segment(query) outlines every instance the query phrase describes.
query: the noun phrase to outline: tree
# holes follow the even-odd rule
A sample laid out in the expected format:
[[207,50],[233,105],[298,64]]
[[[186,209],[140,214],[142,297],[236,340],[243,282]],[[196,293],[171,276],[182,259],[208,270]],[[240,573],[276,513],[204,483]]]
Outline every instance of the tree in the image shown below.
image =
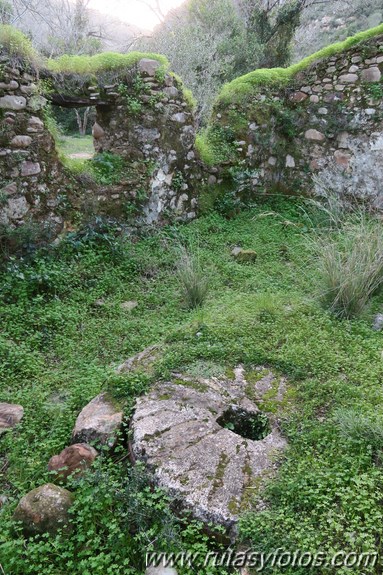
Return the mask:
[[331,0],[239,0],[239,7],[245,22],[248,40],[251,44],[255,40],[261,48],[260,52],[259,67],[267,68],[276,67],[283,67],[291,63],[293,40],[301,22],[301,18],[306,9],[312,6],[329,4]]
[[88,122],[89,116],[91,109],[90,107],[86,107],[82,116],[81,115],[80,110],[76,108],[74,110],[76,117],[76,118],[80,136],[85,136],[87,131]]
[[207,117],[216,94],[222,84],[247,71],[246,61],[256,59],[256,54],[249,55],[250,48],[247,43],[245,26],[232,0],[191,0],[184,6],[171,12],[150,38],[142,39],[138,45],[142,49],[160,52],[166,55],[170,61],[172,69],[179,74],[189,88],[191,88],[199,103],[199,112],[201,117]]
[[30,36],[35,46],[46,55],[50,57],[65,54],[93,54],[100,50],[102,40],[105,35],[105,31],[102,26],[95,26],[91,24],[88,6],[90,0],[77,0],[73,2],[69,0],[13,0],[13,8],[14,16],[11,22]]

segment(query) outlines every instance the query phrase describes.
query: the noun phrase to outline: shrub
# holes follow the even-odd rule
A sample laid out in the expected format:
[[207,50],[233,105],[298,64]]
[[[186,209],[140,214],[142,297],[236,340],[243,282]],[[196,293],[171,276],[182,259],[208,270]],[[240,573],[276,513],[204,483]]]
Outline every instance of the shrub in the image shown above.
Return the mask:
[[4,49],[12,56],[24,58],[30,61],[37,66],[41,58],[34,49],[29,39],[20,31],[10,25],[0,25],[0,50]]
[[122,177],[125,166],[125,162],[123,158],[110,152],[104,152],[94,156],[90,162],[91,169],[99,183],[106,185],[118,183]]
[[189,309],[193,309],[202,306],[206,298],[208,291],[208,282],[206,277],[201,268],[198,256],[192,255],[184,248],[182,249],[177,271],[177,275],[182,291],[185,303]]
[[383,283],[383,237],[381,231],[381,226],[378,221],[366,218],[362,213],[358,219],[346,222],[336,231],[329,235],[316,235],[313,241],[313,246],[317,257],[322,286],[322,297],[325,305],[340,318],[350,318],[358,315],[364,308]]

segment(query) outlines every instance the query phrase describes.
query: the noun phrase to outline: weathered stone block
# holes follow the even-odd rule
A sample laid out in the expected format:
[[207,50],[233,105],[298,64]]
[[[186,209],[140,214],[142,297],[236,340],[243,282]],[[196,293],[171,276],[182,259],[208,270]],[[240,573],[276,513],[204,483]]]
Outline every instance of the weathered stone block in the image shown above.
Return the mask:
[[25,161],[21,164],[21,176],[26,177],[36,175],[40,173],[41,172],[41,168],[39,163],[37,162]]
[[32,142],[32,138],[29,136],[22,135],[18,135],[13,138],[10,143],[10,146],[14,148],[26,148],[30,146]]
[[305,138],[310,141],[319,142],[321,142],[325,140],[325,135],[315,129],[310,129],[305,132]]
[[287,168],[295,168],[295,160],[291,155],[287,155],[286,158],[286,162],[285,164]]
[[363,81],[368,82],[379,82],[381,78],[382,75],[379,68],[376,66],[377,67],[373,67],[366,69],[364,69],[361,74],[361,77]]
[[107,394],[103,393],[95,398],[87,405],[83,408],[76,421],[75,427],[73,431],[73,443],[92,442],[113,446],[116,440],[116,435],[121,426],[123,414],[122,410],[109,398]]
[[137,66],[140,73],[147,76],[152,77],[154,77],[156,72],[161,65],[159,61],[151,59],[148,59],[144,58],[139,61]]
[[22,96],[15,96],[7,95],[0,98],[0,108],[5,109],[14,110],[18,111],[23,109],[26,107],[27,103],[26,99]]
[[186,122],[186,117],[184,113],[182,112],[178,113],[177,113],[171,116],[171,120],[178,123],[183,124]]
[[0,82],[0,89],[3,90],[10,91],[14,91],[18,89],[19,85],[15,80],[12,80],[8,83],[4,82]]
[[42,132],[44,129],[44,125],[43,121],[39,118],[35,116],[31,116],[28,122],[27,132],[32,133]]
[[339,82],[342,84],[347,84],[356,83],[358,80],[358,75],[350,73],[348,74],[344,74],[339,77]]
[[352,157],[350,153],[345,152],[342,150],[336,150],[334,154],[335,160],[337,164],[338,165],[344,168],[348,168],[350,163],[351,157]]

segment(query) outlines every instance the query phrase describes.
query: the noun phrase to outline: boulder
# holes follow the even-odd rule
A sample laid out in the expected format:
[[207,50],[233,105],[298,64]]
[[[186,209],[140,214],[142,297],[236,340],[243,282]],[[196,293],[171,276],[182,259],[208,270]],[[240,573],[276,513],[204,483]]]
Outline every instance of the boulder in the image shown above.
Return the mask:
[[116,435],[122,424],[123,413],[120,407],[114,403],[107,393],[104,393],[99,395],[83,408],[76,421],[72,437],[74,443],[87,443],[94,442],[112,447],[116,441]]
[[21,96],[16,96],[6,95],[8,96],[1,97],[0,100],[0,108],[5,109],[18,111],[24,109],[26,106],[27,102],[25,98]]
[[308,94],[307,94],[302,91],[298,91],[291,94],[290,99],[292,102],[299,103],[307,99],[308,98]]
[[32,110],[32,111],[36,112],[43,109],[46,105],[47,103],[47,99],[43,97],[38,95],[34,95],[29,99],[28,104],[28,109]]
[[334,156],[336,164],[343,168],[348,168],[351,160],[352,156],[351,154],[346,152],[343,150],[338,150],[334,152]]
[[7,206],[3,210],[3,215],[7,217],[9,220],[14,221],[20,220],[28,213],[29,209],[29,205],[25,197],[22,196],[17,198],[9,198]]
[[22,523],[23,530],[26,535],[34,535],[46,533],[54,534],[60,529],[68,529],[69,521],[69,516],[68,511],[73,502],[74,496],[67,490],[52,484],[46,484],[31,491],[21,499],[13,515],[14,520]]
[[21,405],[5,403],[0,403],[0,434],[16,426],[20,422],[23,417],[24,413],[24,409]]
[[289,168],[295,168],[296,165],[294,157],[290,156],[292,155],[287,155],[286,158],[285,166]]
[[245,250],[239,247],[235,247],[232,251],[231,254],[237,262],[254,262],[257,258],[257,254],[255,251],[251,250]]
[[17,193],[17,183],[15,182],[11,182],[4,187],[3,186],[2,191],[8,195],[13,195]]
[[139,72],[145,76],[152,77],[154,77],[156,72],[161,65],[159,61],[151,59],[143,58],[145,59],[141,59],[138,63],[138,68]]
[[19,83],[14,80],[13,80],[8,83],[4,82],[0,82],[0,89],[2,90],[6,90],[13,91],[19,88]]
[[[132,433],[132,453],[134,458],[144,462],[153,473],[156,484],[170,492],[179,501],[179,509],[188,508],[197,519],[235,529],[240,512],[244,512],[251,499],[247,490],[249,486],[256,485],[260,489],[264,480],[272,474],[276,466],[276,454],[287,446],[279,430],[278,412],[285,396],[287,381],[260,365],[250,379],[246,379],[246,373],[242,365],[233,369],[233,376],[225,376],[206,378],[175,373],[169,382],[158,381],[147,395],[139,398],[136,403],[131,425]],[[274,395],[273,413],[263,413],[260,409],[270,395],[271,390]]]
[[48,463],[48,470],[56,472],[58,478],[64,481],[71,475],[79,476],[92,465],[98,454],[98,453],[94,448],[87,444],[74,444],[68,447],[67,447],[58,455],[53,456]]
[[38,88],[36,84],[33,83],[29,85],[25,85],[21,86],[20,90],[24,95],[29,96],[38,92]]

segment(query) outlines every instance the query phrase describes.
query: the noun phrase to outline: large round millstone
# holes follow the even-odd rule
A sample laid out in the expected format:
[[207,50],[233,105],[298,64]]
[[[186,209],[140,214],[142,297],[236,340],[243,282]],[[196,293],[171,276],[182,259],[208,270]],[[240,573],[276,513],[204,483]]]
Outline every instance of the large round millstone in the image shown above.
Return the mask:
[[231,380],[227,378],[194,379],[178,375],[170,382],[158,383],[149,394],[137,400],[135,411],[132,422],[133,436],[133,452],[136,458],[144,461],[153,470],[157,483],[172,493],[198,518],[208,522],[212,521],[230,528],[237,522],[239,512],[244,511],[251,496],[251,490],[276,469],[276,454],[287,445],[279,431],[277,417],[262,411],[263,399],[273,392],[276,404],[282,400],[286,382],[268,370],[257,368],[259,375],[252,383],[246,381],[242,367],[235,369],[235,377]]

